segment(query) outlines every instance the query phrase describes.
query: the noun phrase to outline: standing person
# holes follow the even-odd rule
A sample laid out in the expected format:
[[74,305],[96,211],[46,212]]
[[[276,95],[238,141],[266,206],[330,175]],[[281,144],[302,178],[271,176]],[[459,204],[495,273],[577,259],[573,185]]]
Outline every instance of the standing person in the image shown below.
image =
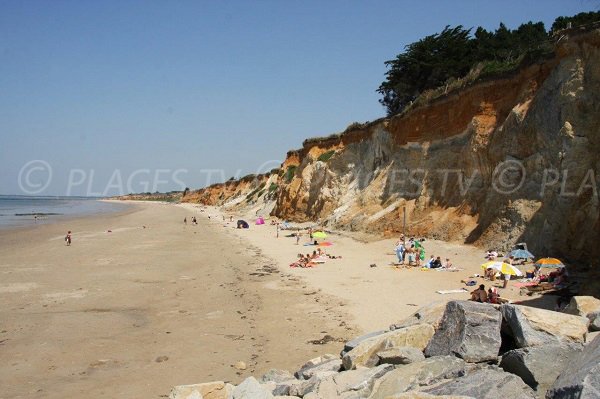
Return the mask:
[[299,245],[300,238],[301,236],[300,229],[298,229],[296,233],[296,245]]
[[184,225],[187,225],[187,217],[185,217],[183,223],[184,221]]
[[279,238],[279,223],[276,223],[276,237]]
[[401,236],[399,241],[396,244],[396,254],[398,258],[398,263],[403,264],[404,262],[404,258],[405,250],[403,237]]
[[309,228],[309,237],[311,241],[313,237],[313,234],[312,236],[313,232],[312,228]]
[[66,245],[69,246],[71,245],[72,238],[71,235],[71,231],[68,231],[66,236],[65,237]]

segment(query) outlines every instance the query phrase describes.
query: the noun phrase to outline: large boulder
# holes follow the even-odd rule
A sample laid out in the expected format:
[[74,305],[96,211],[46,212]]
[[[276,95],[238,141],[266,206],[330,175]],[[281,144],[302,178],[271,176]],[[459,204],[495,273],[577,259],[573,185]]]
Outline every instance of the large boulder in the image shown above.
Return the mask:
[[582,399],[593,399],[600,398],[600,334],[580,353],[574,356],[561,373],[551,388],[546,395],[546,399],[569,399],[573,398]]
[[435,332],[433,328],[430,324],[418,324],[412,326],[388,332],[365,340],[353,349],[344,355],[342,360],[344,369],[349,370],[353,369],[359,366],[373,367],[378,363],[379,359],[377,355],[381,351],[397,347],[410,346],[423,350]]
[[520,348],[544,345],[563,340],[582,343],[585,342],[589,320],[584,317],[571,315],[558,312],[524,306],[512,305],[502,305],[500,309],[503,317],[516,344]]
[[548,390],[557,378],[562,370],[563,366],[569,362],[571,358],[581,351],[583,347],[581,344],[570,343],[564,342],[535,347],[524,348],[512,350],[504,354],[501,361],[500,366],[503,370],[518,376],[528,385],[542,395]]
[[518,377],[495,367],[486,367],[472,372],[460,377],[447,382],[443,382],[434,387],[421,389],[425,392],[440,395],[460,395],[471,396],[480,399],[531,399],[535,398],[534,391]]
[[422,351],[416,348],[412,347],[398,347],[396,348],[388,349],[384,351],[376,353],[379,359],[379,364],[408,364],[424,360],[425,357]]
[[562,311],[565,313],[574,315],[587,317],[591,313],[600,312],[600,300],[592,296],[575,296],[571,298],[571,299],[567,307]]
[[223,381],[213,381],[215,382],[210,382],[198,384],[182,385],[173,387],[169,395],[169,399],[228,399],[229,391]]
[[264,383],[267,382],[272,382],[279,383],[291,380],[295,378],[290,372],[286,370],[276,369],[270,369],[261,377],[260,382]]
[[445,301],[437,301],[428,304],[422,307],[410,316],[399,322],[390,326],[390,330],[398,329],[418,324],[430,324],[436,329],[437,329],[441,321],[445,311],[447,302]]
[[452,301],[447,304],[445,313],[437,330],[425,350],[425,354],[428,358],[432,356],[453,355],[457,356],[468,362],[479,362],[497,359],[501,343],[500,331],[502,318],[500,313],[491,305],[468,301]]
[[232,393],[232,399],[273,399],[272,393],[263,386],[253,377],[247,377],[242,383],[235,387]]
[[305,363],[298,371],[294,373],[294,376],[299,379],[307,379],[311,378],[314,373],[320,371],[330,370],[335,371],[339,371],[341,366],[341,362],[338,356],[331,354],[327,354],[312,359]]
[[385,364],[372,368],[362,368],[348,371],[344,371],[329,377],[322,381],[313,393],[322,398],[351,398],[349,397],[365,398],[370,394],[376,380],[394,369],[394,366]]
[[429,358],[422,361],[401,366],[386,374],[381,378],[375,382],[370,399],[384,399],[390,396],[402,393],[416,389],[424,385],[429,385],[445,379],[455,378],[465,373],[467,364],[461,359],[451,356],[442,356]]
[[289,395],[303,397],[318,388],[322,381],[329,377],[337,374],[337,372],[331,371],[322,371],[314,374],[310,379],[302,381],[298,384],[294,384],[289,387]]
[[357,346],[362,342],[366,340],[383,334],[387,332],[388,331],[382,330],[378,330],[380,331],[376,331],[368,333],[358,337],[356,337],[349,341],[345,343],[344,347],[340,355],[342,357],[348,352],[355,348]]

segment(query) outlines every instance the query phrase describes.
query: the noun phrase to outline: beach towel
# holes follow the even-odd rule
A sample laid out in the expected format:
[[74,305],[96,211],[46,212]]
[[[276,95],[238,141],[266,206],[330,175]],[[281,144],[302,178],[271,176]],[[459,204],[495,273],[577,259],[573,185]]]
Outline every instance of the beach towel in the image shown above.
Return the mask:
[[460,289],[447,290],[443,290],[435,291],[439,294],[445,294],[460,293],[464,293],[468,292],[468,291],[462,288]]

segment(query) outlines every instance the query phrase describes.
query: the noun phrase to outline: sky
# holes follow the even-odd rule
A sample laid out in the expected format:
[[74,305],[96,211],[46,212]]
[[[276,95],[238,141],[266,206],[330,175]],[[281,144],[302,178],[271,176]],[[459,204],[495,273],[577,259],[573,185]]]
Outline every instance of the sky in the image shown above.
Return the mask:
[[600,10],[600,0],[514,0],[328,1],[128,1],[52,1],[0,1],[0,194],[41,195],[116,195],[120,193],[192,189],[251,173],[261,173],[279,166],[288,150],[300,148],[304,139],[343,131],[351,122],[366,122],[386,115],[376,90],[385,77],[385,62],[400,54],[407,44],[440,31],[447,25],[496,29],[501,21],[511,29],[529,21],[543,21],[548,29],[557,16]]

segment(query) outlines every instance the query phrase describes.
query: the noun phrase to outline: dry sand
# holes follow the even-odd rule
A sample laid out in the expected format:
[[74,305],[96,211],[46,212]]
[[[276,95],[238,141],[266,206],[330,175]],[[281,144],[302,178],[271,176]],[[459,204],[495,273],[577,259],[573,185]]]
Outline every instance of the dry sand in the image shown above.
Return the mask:
[[[250,229],[237,229],[228,219],[231,214],[190,204],[139,203],[121,214],[72,220],[32,228],[0,232],[0,398],[65,398],[84,394],[89,397],[164,397],[174,385],[220,380],[236,383],[250,374],[259,375],[272,367],[295,371],[304,361],[323,353],[339,353],[345,340],[365,332],[384,329],[414,312],[420,306],[437,300],[468,299],[468,292],[444,295],[435,292],[466,287],[460,280],[480,272],[484,252],[474,247],[426,240],[427,253],[448,257],[462,272],[428,271],[392,268],[394,239],[363,242],[335,233],[327,239],[335,244],[327,249],[328,253],[340,256],[314,268],[290,268],[298,253],[313,252],[306,235],[297,246],[293,237],[284,237],[294,231],[281,231],[277,239],[275,225],[254,226],[254,217],[248,219]],[[505,297],[519,299],[518,288],[500,290]],[[66,230],[73,230],[73,246],[66,247],[63,238]],[[247,363],[245,371],[232,367],[238,360]],[[199,219],[197,227],[190,224],[193,214]],[[328,336],[325,343],[312,343]]]
[[[484,251],[473,246],[430,240],[424,242],[428,258],[433,255],[449,258],[453,265],[461,270],[454,272],[431,270],[424,271],[417,268],[400,268],[390,265],[398,259],[394,251],[396,239],[381,240],[370,237],[369,242],[362,242],[335,232],[325,239],[334,245],[323,248],[330,254],[343,257],[340,259],[330,259],[324,264],[311,268],[289,268],[299,253],[311,253],[316,247],[303,245],[310,242],[305,231],[299,246],[294,237],[285,237],[296,230],[281,230],[277,239],[276,226],[270,225],[270,218],[265,216],[266,225],[254,225],[256,217],[248,214],[240,215],[232,214],[215,207],[206,207],[203,215],[211,215],[211,222],[238,237],[242,237],[263,250],[264,254],[275,261],[279,268],[301,278],[321,293],[338,298],[342,301],[346,312],[353,316],[350,320],[361,333],[383,329],[413,313],[421,306],[439,300],[445,301],[471,298],[468,292],[477,287],[469,287],[460,281],[482,273],[481,264],[485,262]],[[480,284],[497,287],[500,295],[513,301],[522,300],[516,287],[511,285],[506,289],[501,288],[503,282],[497,281],[492,284],[480,278],[473,278]],[[249,229],[235,229],[235,223],[226,223],[232,215],[235,222],[238,218],[244,218],[250,225]],[[462,288],[469,291],[464,293],[438,294],[439,290],[453,290]],[[192,212],[198,212],[199,205],[180,204]]]
[[[191,211],[176,206],[154,203],[141,203],[121,214],[64,221],[42,226],[0,232],[0,398],[49,398],[90,397],[158,398],[166,396],[172,386],[214,380],[238,382],[250,374],[258,375],[272,367],[294,370],[309,358],[325,353],[338,353],[344,340],[356,334],[343,320],[349,319],[338,299],[319,294],[288,268],[277,270],[273,262],[263,256],[263,251],[249,241],[234,234],[224,234],[222,227],[213,225],[198,211],[199,226],[183,225],[184,215],[190,219]],[[326,334],[339,340],[320,345],[307,342],[322,339]],[[67,230],[73,230],[73,244],[67,248],[63,239]],[[247,370],[238,370],[231,366],[240,361],[247,363]]]

